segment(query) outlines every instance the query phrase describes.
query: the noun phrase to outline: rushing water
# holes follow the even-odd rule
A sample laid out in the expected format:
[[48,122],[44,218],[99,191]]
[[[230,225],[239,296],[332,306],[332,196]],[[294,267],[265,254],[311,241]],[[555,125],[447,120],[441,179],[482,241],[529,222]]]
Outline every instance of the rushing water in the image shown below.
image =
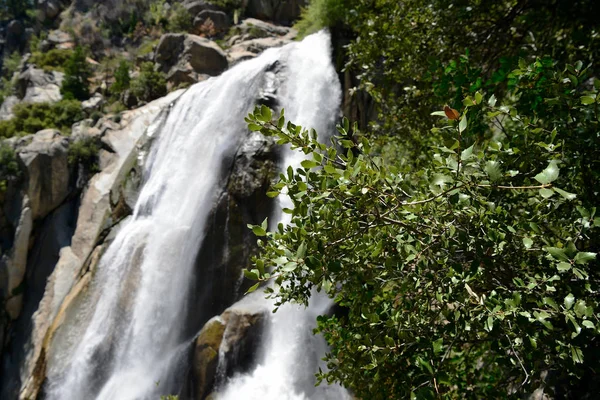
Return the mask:
[[[95,276],[87,309],[89,321],[69,354],[61,355],[48,372],[47,398],[51,400],[120,400],[157,399],[164,390],[164,385],[185,360],[190,343],[183,330],[197,255],[203,239],[207,217],[215,201],[221,163],[237,146],[247,132],[243,117],[252,110],[261,92],[270,84],[280,88],[277,92],[278,105],[286,109],[286,116],[295,122],[326,133],[331,131],[338,112],[340,97],[339,81],[330,60],[329,36],[324,32],[309,37],[302,42],[267,51],[258,58],[242,63],[218,77],[195,85],[180,97],[161,126],[146,161],[143,186],[131,219],[120,231],[102,258]],[[316,298],[312,307],[306,311],[289,305],[273,316],[262,347],[259,365],[248,375],[234,377],[221,392],[223,399],[344,399],[347,394],[339,387],[314,389],[314,375],[325,348],[322,339],[314,337],[310,333],[314,318],[328,307],[328,300]],[[298,164],[299,157],[290,153],[285,161],[289,164]],[[274,64],[281,66],[281,74],[272,72]]]

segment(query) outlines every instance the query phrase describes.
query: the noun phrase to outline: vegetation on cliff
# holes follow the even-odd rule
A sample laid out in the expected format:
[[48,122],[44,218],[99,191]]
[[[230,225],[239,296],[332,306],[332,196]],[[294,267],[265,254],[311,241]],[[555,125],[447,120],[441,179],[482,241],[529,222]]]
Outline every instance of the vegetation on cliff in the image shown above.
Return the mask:
[[275,137],[307,155],[300,169],[288,168],[269,195],[287,195],[293,200],[292,224],[269,234],[263,226],[252,226],[264,251],[245,276],[275,284],[268,290],[279,304],[291,301],[308,303],[313,289],[327,292],[340,307],[336,315],[320,317],[318,329],[332,347],[320,379],[344,384],[360,398],[520,398],[541,391],[554,398],[593,398],[599,387],[595,377],[600,366],[599,317],[598,204],[600,145],[598,138],[598,23],[591,17],[599,11],[594,1],[420,1],[314,0],[299,25],[307,33],[324,22],[351,39],[346,51],[346,69],[358,76],[361,85],[354,90],[367,92],[376,104],[376,113],[370,125],[361,129],[345,120],[332,146],[316,142],[316,135],[263,107],[248,117],[249,128]]

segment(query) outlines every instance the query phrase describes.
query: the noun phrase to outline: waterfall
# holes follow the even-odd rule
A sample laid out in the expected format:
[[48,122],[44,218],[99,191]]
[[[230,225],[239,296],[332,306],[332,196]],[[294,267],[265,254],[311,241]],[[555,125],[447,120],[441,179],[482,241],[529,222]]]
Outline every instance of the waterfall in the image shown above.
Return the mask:
[[[330,60],[329,35],[323,32],[282,48],[267,50],[258,58],[241,63],[222,75],[194,85],[176,101],[158,132],[145,161],[143,185],[132,216],[117,234],[100,261],[91,287],[85,312],[88,322],[78,337],[74,338],[71,351],[58,355],[49,368],[46,392],[48,400],[120,400],[157,399],[174,385],[172,379],[185,363],[192,338],[186,337],[183,326],[190,310],[186,308],[194,279],[196,259],[204,237],[208,217],[219,190],[219,174],[223,161],[232,154],[248,131],[243,119],[254,107],[265,85],[280,85],[277,92],[278,106],[286,108],[286,116],[295,122],[325,133],[333,130],[339,107],[341,92],[337,76]],[[316,315],[325,311],[327,302],[316,299],[315,305],[307,311],[291,306],[283,308],[273,317],[265,339],[260,363],[250,375],[237,377],[230,382],[222,397],[229,399],[302,399],[315,394],[314,374],[324,351],[324,342],[310,333]],[[261,378],[266,387],[248,387],[246,393],[235,392],[262,370],[267,370]],[[345,393],[339,388],[324,388],[321,393],[334,391],[333,396],[316,394],[314,399],[344,399]],[[282,65],[281,82],[271,82],[269,76],[274,65]],[[291,164],[299,162],[298,156],[289,154],[285,162]]]
[[[319,368],[326,369],[320,359],[325,355],[326,344],[323,338],[312,334],[317,316],[326,313],[331,306],[331,301],[322,294],[314,293],[308,308],[290,304],[284,305],[274,314],[270,316],[269,325],[260,351],[260,361],[254,370],[247,374],[235,376],[217,396],[217,400],[343,400],[351,398],[346,390],[336,385],[315,387],[315,374]],[[320,34],[306,38],[292,55],[289,66],[294,72],[293,76],[302,77],[289,83],[289,92],[281,94],[282,103],[286,104],[285,113],[287,119],[299,125],[317,130],[321,141],[328,141],[334,129],[335,120],[327,117],[337,115],[341,93],[330,58],[329,39]],[[299,167],[304,156],[301,152],[288,150],[284,155],[283,166]],[[273,226],[277,226],[279,222],[286,224],[290,222],[288,214],[281,213]],[[292,208],[290,199],[286,197],[280,197],[281,207]],[[275,308],[271,302],[267,308]]]

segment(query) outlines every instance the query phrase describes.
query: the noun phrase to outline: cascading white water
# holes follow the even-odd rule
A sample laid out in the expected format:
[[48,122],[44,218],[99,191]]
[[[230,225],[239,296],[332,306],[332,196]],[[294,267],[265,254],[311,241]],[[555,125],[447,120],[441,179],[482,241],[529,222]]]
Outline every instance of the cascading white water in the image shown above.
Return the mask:
[[[327,312],[332,303],[325,295],[314,293],[308,308],[288,304],[283,306],[274,314],[270,316],[269,326],[262,346],[259,363],[253,371],[248,374],[235,376],[217,396],[217,400],[343,400],[351,398],[346,390],[336,385],[315,387],[315,375],[319,367],[326,369],[320,360],[326,352],[326,344],[322,337],[312,335],[312,331],[316,324],[316,317]],[[306,128],[314,128],[319,134],[320,141],[327,141],[333,132],[341,95],[341,90],[330,59],[329,37],[322,33],[310,37],[300,44],[287,62],[293,76],[302,77],[289,82],[287,90],[280,94],[281,102],[286,105],[285,114],[287,119]],[[288,150],[284,156],[283,166],[299,167],[304,156],[301,152]],[[285,224],[290,222],[288,214],[281,214],[274,226],[281,222]],[[285,197],[280,197],[281,207],[291,207],[291,201]],[[274,304],[267,304],[268,308],[274,308]]]
[[[231,152],[247,132],[243,117],[252,110],[268,69],[278,61],[285,67],[285,75],[278,98],[289,119],[322,132],[330,131],[337,116],[340,98],[339,82],[330,61],[329,36],[325,33],[320,33],[292,45],[267,51],[257,58],[240,64],[221,76],[193,86],[173,106],[148,157],[144,174],[144,184],[131,219],[120,231],[102,258],[93,281],[88,309],[89,322],[71,352],[59,355],[48,371],[47,398],[51,400],[120,400],[157,399],[164,390],[159,386],[185,357],[189,342],[182,332],[197,253],[203,239],[205,223],[218,191],[218,175],[223,158]],[[279,373],[260,377],[267,386],[253,388],[233,399],[290,399],[310,397],[314,373],[324,346],[322,339],[311,337],[310,328],[316,315],[324,311],[317,306],[306,312],[290,306],[279,311],[273,320],[264,345],[262,368]],[[329,396],[316,395],[315,399],[344,399],[345,393],[339,387]],[[228,386],[233,390],[243,384],[244,376]],[[299,161],[291,155],[285,162],[293,164]]]

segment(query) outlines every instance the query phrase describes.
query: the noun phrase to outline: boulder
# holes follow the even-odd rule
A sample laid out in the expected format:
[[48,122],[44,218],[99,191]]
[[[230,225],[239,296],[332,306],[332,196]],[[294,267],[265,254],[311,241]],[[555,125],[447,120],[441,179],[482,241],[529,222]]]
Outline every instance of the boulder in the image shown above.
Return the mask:
[[49,48],[68,49],[73,48],[75,44],[74,39],[69,33],[59,30],[52,30],[48,35],[47,40]]
[[14,106],[20,102],[19,98],[14,95],[12,95],[5,98],[4,101],[0,107],[0,120],[6,120],[10,119],[14,116],[12,112]]
[[204,34],[207,36],[214,36],[227,31],[231,25],[229,18],[226,13],[221,11],[207,10],[202,11],[194,18],[193,25],[194,32],[198,34]]
[[214,76],[218,75],[228,68],[228,64],[225,53],[222,50],[217,44],[209,40],[193,35],[188,35],[185,42],[184,47],[185,52],[189,55],[188,61],[193,68],[195,72]]
[[55,19],[61,12],[65,7],[64,2],[60,0],[39,0],[37,4],[37,19],[41,22],[50,21]]
[[255,309],[243,308],[235,305],[219,316],[215,317],[208,321],[199,334],[196,340],[193,365],[196,385],[196,400],[205,400],[215,387],[217,375],[227,378],[237,373],[244,372],[250,368],[259,345],[267,317],[268,311],[262,308]]
[[81,105],[82,109],[89,114],[93,113],[92,112],[100,110],[101,108],[105,103],[104,97],[99,93],[95,93],[91,98],[87,100],[82,102]]
[[172,86],[177,86],[182,83],[193,83],[198,81],[202,75],[216,76],[225,70],[228,66],[226,55],[217,44],[209,40],[195,35],[181,34],[167,34],[162,36],[155,53],[155,61],[158,65],[158,68],[167,74],[168,79]]
[[69,171],[67,159],[68,139],[62,136],[58,130],[47,129],[21,139],[20,143],[28,143],[22,147],[18,145],[17,151],[26,171],[27,183],[26,191],[29,198],[31,211],[33,220],[45,217],[51,211],[58,207],[65,199],[69,193]]
[[205,1],[198,0],[194,1],[184,2],[185,9],[189,12],[189,14],[193,16],[197,16],[200,12],[208,10],[211,11],[223,11],[221,8],[213,4],[211,4]]
[[282,37],[266,37],[239,42],[230,48],[227,53],[229,63],[233,65],[243,60],[255,57],[267,49],[273,47],[280,47],[289,43],[293,40],[287,36]]
[[247,16],[263,20],[269,20],[277,23],[289,25],[295,20],[298,19],[301,13],[301,8],[306,6],[308,2],[307,0],[248,0],[248,3],[245,12]]
[[51,71],[47,72],[30,64],[19,76],[16,83],[16,95],[24,102],[40,103],[43,102],[56,102],[61,100],[62,96],[60,90],[64,76],[63,72]]
[[24,47],[25,41],[25,28],[23,24],[20,20],[13,20],[9,22],[6,28],[6,39],[5,46],[6,46],[4,50],[5,54],[11,54],[13,51],[21,49]]
[[[293,31],[295,36],[295,31],[291,28],[272,24],[267,22],[252,18],[249,18],[242,21],[243,22],[235,27],[236,32],[239,36],[237,40],[241,41],[259,38],[268,37],[285,36],[289,34]],[[230,45],[234,45],[235,43],[230,43]]]

